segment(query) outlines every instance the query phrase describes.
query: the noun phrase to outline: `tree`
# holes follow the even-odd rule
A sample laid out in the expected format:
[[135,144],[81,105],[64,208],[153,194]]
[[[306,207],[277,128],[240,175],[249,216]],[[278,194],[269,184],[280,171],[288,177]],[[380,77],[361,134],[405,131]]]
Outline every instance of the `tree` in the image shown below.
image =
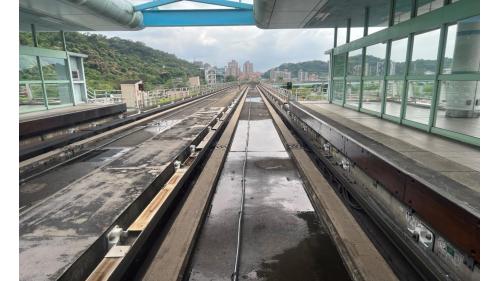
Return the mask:
[[227,81],[225,82],[232,82],[237,80],[235,76],[230,75],[228,76],[227,76],[225,80]]

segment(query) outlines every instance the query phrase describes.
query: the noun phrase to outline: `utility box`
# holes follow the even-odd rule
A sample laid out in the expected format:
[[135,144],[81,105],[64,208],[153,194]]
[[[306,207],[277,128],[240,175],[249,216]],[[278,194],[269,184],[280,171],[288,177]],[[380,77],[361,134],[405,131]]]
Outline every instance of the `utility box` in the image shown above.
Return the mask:
[[120,83],[122,97],[128,108],[141,108],[143,104],[143,98],[144,85],[142,80],[127,80]]

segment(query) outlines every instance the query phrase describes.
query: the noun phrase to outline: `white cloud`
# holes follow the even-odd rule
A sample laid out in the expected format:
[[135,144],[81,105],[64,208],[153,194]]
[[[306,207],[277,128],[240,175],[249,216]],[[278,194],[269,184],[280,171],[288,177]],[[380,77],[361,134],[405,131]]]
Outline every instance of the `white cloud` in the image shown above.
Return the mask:
[[[247,60],[254,62],[254,69],[262,72],[286,62],[297,62],[317,59],[326,61],[328,57],[323,52],[333,46],[333,29],[322,29],[270,30],[262,30],[254,26],[237,27],[177,27],[147,28],[139,31],[123,32],[97,32],[109,36],[115,36],[136,41],[144,42],[148,46],[173,54],[188,61],[199,60],[221,67],[227,64],[230,60],[234,59],[242,63]],[[207,9],[219,7],[187,1],[181,1],[159,8],[163,9]],[[130,0],[135,4],[149,2],[146,0]],[[252,0],[243,0],[244,3],[252,3]]]
[[245,26],[243,27],[179,27],[147,28],[139,31],[121,32],[98,32],[107,36],[115,36],[136,41],[140,41],[151,47],[174,54],[189,61],[200,60],[222,67],[233,58],[241,63],[247,60],[254,62],[254,69],[262,72],[285,62],[297,62],[317,59],[326,61],[328,57],[323,52],[333,46],[333,29],[262,30],[254,26]]

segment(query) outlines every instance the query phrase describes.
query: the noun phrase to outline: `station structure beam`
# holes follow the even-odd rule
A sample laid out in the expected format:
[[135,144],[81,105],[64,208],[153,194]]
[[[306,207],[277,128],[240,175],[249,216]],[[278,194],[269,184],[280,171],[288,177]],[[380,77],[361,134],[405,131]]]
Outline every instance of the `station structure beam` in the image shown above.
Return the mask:
[[255,25],[255,21],[253,15],[253,5],[239,2],[224,0],[190,0],[190,2],[194,2],[224,7],[223,9],[203,9],[181,10],[158,9],[158,7],[182,1],[180,0],[157,0],[134,6],[134,10],[142,12],[143,16],[143,27],[163,27],[186,26],[230,26]]
[[255,25],[255,21],[253,15],[253,11],[245,9],[209,9],[205,10],[147,10],[143,11],[143,23],[145,27],[188,26],[232,26]]

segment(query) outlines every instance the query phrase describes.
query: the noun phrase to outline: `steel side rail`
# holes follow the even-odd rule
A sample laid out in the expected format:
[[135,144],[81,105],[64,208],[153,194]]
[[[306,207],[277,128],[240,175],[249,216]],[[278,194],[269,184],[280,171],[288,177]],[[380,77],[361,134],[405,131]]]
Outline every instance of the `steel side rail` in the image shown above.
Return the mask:
[[[103,280],[121,280],[125,272],[139,252],[140,248],[148,241],[152,232],[157,226],[162,216],[164,216],[175,199],[178,193],[183,187],[193,171],[206,155],[210,145],[221,133],[226,128],[226,124],[231,122],[235,115],[239,115],[236,104],[223,112],[215,123],[210,123],[211,128],[204,137],[197,145],[197,152],[187,157],[179,169],[172,174],[168,180],[143,210],[127,228],[128,233],[128,237],[126,241],[118,245],[112,247],[93,271],[86,280],[90,281]],[[244,89],[235,101],[241,101],[245,96],[247,89]],[[191,192],[198,191],[194,186]],[[231,117],[230,121],[228,121],[228,117]],[[210,162],[213,157],[211,155]]]
[[322,215],[322,219],[327,222],[327,228],[337,247],[352,279],[356,281],[360,280],[383,281],[399,280],[390,267],[362,229],[350,212],[321,173],[307,153],[290,131],[259,88],[262,98],[271,115],[285,146],[292,157],[304,181],[309,188],[309,194],[316,208]]
[[[457,203],[451,196],[443,193],[439,187],[415,174],[391,162],[341,131],[323,121],[318,120],[321,124],[331,128],[330,132],[335,135],[333,142],[328,140],[336,149],[353,162],[369,176],[378,181],[389,193],[406,206],[412,209],[426,223],[478,263],[480,263],[480,223],[479,210],[475,210],[466,204]],[[304,113],[306,118],[317,120],[315,116],[301,108],[293,106]],[[473,192],[464,188],[466,198],[471,197]],[[462,187],[461,185],[450,179],[453,187]],[[436,177],[430,180],[444,182]],[[263,88],[274,97],[268,88]]]
[[238,106],[227,125],[211,155],[194,185],[191,192],[188,196],[171,227],[167,236],[160,246],[153,261],[144,275],[143,280],[161,280],[165,281],[182,280],[183,276],[198,235],[209,207],[220,173],[236,128],[246,95],[246,90]]

